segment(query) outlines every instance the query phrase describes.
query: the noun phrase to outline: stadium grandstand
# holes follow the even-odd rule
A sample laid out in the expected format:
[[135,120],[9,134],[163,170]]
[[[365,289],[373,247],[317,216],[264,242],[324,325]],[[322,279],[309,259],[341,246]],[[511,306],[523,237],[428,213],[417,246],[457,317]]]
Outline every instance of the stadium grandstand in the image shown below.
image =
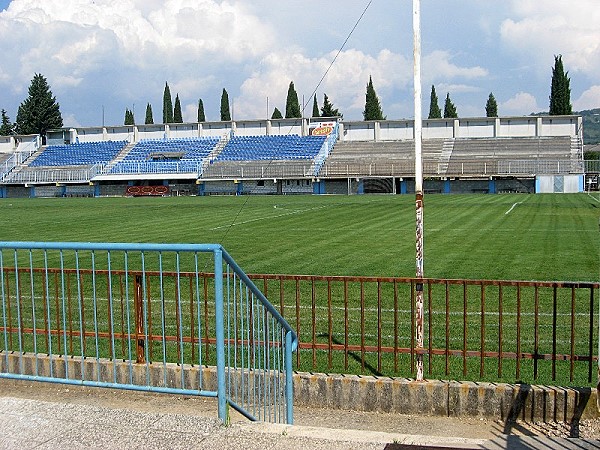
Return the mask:
[[[0,198],[31,197],[143,195],[277,194],[311,194],[414,193],[414,133],[413,120],[355,121],[320,119],[285,119],[60,129],[48,131],[45,146],[38,136],[9,136],[0,138]],[[598,185],[594,166],[583,159],[582,120],[581,116],[528,116],[521,117],[441,119],[424,120],[422,154],[426,193],[580,192]]]

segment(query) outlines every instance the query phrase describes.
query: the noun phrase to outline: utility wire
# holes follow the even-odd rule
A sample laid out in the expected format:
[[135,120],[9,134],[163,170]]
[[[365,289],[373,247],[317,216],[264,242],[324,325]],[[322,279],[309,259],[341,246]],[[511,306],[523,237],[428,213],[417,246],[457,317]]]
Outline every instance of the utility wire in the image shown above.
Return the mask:
[[[304,116],[304,112],[308,104],[313,97],[333,66],[349,40],[363,18],[371,4],[373,0],[369,0],[362,12],[335,55],[327,69],[325,71],[306,102],[303,106],[302,111],[302,116]],[[220,245],[224,246],[224,242],[239,217],[246,206],[250,198],[248,194],[246,199],[243,203],[228,227],[224,230],[226,231],[220,240]],[[267,165],[267,167],[272,164],[273,160],[271,160]],[[290,127],[288,134],[290,133],[292,128]]]

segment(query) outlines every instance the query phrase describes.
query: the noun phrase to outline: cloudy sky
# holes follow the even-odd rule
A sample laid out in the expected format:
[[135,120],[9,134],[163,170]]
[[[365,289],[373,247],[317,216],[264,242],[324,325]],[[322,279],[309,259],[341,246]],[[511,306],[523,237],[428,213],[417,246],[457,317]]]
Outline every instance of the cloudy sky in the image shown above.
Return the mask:
[[[234,119],[256,119],[270,116],[275,106],[284,111],[288,83],[293,80],[300,98],[308,104],[307,115],[312,111],[312,93],[316,92],[320,106],[325,93],[346,119],[362,119],[366,85],[370,75],[388,119],[412,118],[412,0],[288,0],[284,1],[266,0],[0,0],[0,105],[13,121],[34,73],[44,74],[59,102],[66,126],[98,126],[104,114],[105,125],[122,125],[126,108],[134,109],[137,122],[143,121],[146,103],[151,102],[156,123],[162,119],[162,93],[166,81],[174,97],[179,93],[185,121],[195,121],[198,98],[204,101],[207,120],[218,120],[222,88],[228,89]],[[600,1],[591,0],[422,0],[423,92],[424,114],[428,112],[430,86],[435,85],[442,109],[444,96],[449,93],[461,117],[485,116],[485,103],[490,92],[496,96],[500,115],[520,115],[547,110],[553,55],[561,54],[570,76],[574,110],[600,107]],[[328,72],[329,65],[350,34],[348,41]],[[350,33],[363,12],[354,32]]]

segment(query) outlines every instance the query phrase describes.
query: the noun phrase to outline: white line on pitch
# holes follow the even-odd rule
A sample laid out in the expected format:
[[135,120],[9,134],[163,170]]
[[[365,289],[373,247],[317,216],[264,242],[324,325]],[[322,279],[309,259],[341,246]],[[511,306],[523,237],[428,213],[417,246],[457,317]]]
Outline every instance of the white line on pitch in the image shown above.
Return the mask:
[[599,203],[600,203],[600,200],[597,199],[588,192],[587,195],[594,200]]
[[508,215],[518,204],[522,204],[524,202],[517,202],[513,204],[509,210],[505,212],[505,215]]
[[244,221],[220,226],[209,229],[212,231],[217,230],[250,223],[258,221],[277,218],[296,214],[313,210],[322,209],[327,207],[328,205],[316,207],[302,210],[294,210],[290,212],[272,216],[267,216],[255,218]]

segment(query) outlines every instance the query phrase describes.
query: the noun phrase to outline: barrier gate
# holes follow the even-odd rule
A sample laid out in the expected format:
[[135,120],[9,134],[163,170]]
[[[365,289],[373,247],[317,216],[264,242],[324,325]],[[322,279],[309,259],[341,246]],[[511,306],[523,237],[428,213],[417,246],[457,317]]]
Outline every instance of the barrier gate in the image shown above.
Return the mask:
[[156,244],[0,242],[0,289],[1,311],[0,334],[0,377],[92,386],[216,397],[218,401],[218,417],[226,423],[229,405],[251,420],[293,423],[292,353],[298,346],[296,333],[221,246],[216,244]]

